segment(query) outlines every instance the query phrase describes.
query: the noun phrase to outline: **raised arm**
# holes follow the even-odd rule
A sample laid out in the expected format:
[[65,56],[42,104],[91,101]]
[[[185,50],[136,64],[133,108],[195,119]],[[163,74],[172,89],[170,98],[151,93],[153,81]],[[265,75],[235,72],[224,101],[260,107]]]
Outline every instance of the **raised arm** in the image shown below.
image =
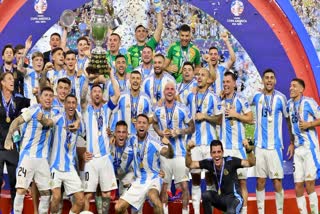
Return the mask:
[[6,137],[5,142],[4,148],[8,150],[12,150],[13,148],[13,143],[12,136],[15,131],[19,128],[19,126],[25,122],[22,116],[20,114],[20,116],[15,119],[14,119],[9,128],[9,130]]
[[246,160],[244,159],[241,160],[241,165],[244,167],[251,167],[255,165],[256,163],[255,157],[253,151],[254,146],[249,144],[249,142],[246,138],[243,143],[244,146],[246,150],[247,155],[247,159]]
[[117,104],[120,97],[120,88],[118,83],[114,76],[114,72],[112,69],[110,72],[110,78],[112,86],[114,90],[114,94],[111,98],[111,101],[115,104]]
[[186,149],[187,151],[185,159],[185,163],[186,167],[188,167],[190,169],[199,169],[200,167],[199,161],[192,161],[191,154],[191,149],[195,147],[195,143],[192,141],[191,140],[188,144]]
[[230,55],[230,57],[227,63],[226,64],[226,68],[229,69],[231,68],[236,60],[236,56],[231,44],[229,40],[228,34],[229,33],[225,32],[221,34],[221,36],[226,45]]
[[24,64],[25,58],[30,49],[32,45],[32,35],[29,35],[25,42],[25,46],[23,54],[19,60],[17,67],[17,69],[25,75],[27,70],[26,69],[25,67],[24,69]]
[[161,40],[161,36],[163,29],[163,18],[161,10],[160,12],[156,12],[156,16],[157,24],[154,34],[155,41],[156,40],[159,44],[160,38]]
[[41,112],[39,112],[37,116],[37,120],[44,126],[48,127],[52,127],[54,124],[52,119],[46,118],[45,118],[43,113]]

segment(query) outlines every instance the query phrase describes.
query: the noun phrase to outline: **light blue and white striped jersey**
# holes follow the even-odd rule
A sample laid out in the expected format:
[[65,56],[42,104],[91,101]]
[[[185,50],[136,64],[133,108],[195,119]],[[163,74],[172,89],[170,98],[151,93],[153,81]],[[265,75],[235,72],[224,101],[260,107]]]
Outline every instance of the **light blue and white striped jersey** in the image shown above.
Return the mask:
[[128,169],[131,163],[132,164],[136,180],[140,181],[140,184],[145,184],[146,180],[150,180],[159,177],[160,167],[160,152],[163,147],[165,147],[160,141],[148,134],[143,142],[139,142],[138,138],[137,136],[133,136],[129,138],[129,144],[126,148],[123,155],[127,155],[128,161],[121,162],[121,169]]
[[25,155],[34,158],[48,158],[53,132],[51,127],[45,127],[37,120],[37,116],[40,112],[44,114],[44,117],[51,118],[57,115],[59,113],[52,109],[49,111],[44,111],[40,105],[37,104],[30,107],[24,111],[21,115],[25,122],[22,127],[22,132],[23,134],[21,138],[22,139],[21,146],[19,161],[21,161]]
[[[220,98],[209,89],[204,93],[190,93],[187,98],[187,105],[189,108],[193,119],[195,119],[195,114],[198,112],[204,113],[210,116],[218,115],[222,114]],[[198,145],[210,145],[211,141],[214,140],[219,139],[219,135],[216,129],[216,125],[211,124],[207,121],[195,121],[195,132],[192,136],[193,141]]]
[[109,138],[106,132],[108,126],[108,122],[110,118],[110,114],[112,110],[117,106],[110,101],[106,103],[99,109],[94,109],[93,105],[88,105],[86,110],[83,113],[83,119],[85,126],[85,130],[87,145],[87,151],[91,153],[96,157],[100,157],[109,154]]
[[134,69],[135,70],[139,71],[142,77],[142,81],[144,81],[144,79],[145,79],[149,76],[154,74],[154,70],[153,65],[152,65],[151,69],[145,69],[141,66],[143,65],[141,63],[139,66]]
[[[106,82],[105,86],[104,95],[103,94],[104,100],[110,100],[111,97],[114,96],[114,89],[111,82],[111,79],[110,79]],[[116,78],[115,77],[116,81],[116,85],[117,83],[120,89],[120,92],[122,92],[130,90],[130,81],[129,79],[123,80],[119,80]]]
[[255,93],[252,99],[251,104],[255,106],[256,118],[254,139],[255,145],[260,148],[267,149],[276,149],[283,148],[282,123],[283,117],[287,118],[288,116],[286,110],[286,106],[287,100],[284,94],[274,89],[273,102],[272,99],[272,95],[265,96],[264,93],[260,92]]
[[172,82],[172,83],[176,84],[176,82],[174,78],[169,74],[165,72],[164,72],[162,77],[160,79],[156,79],[155,74],[148,76],[143,82],[142,87],[142,91],[143,91],[150,97],[152,106],[153,105],[155,105],[157,101],[164,97],[163,91],[165,86],[168,82]]
[[59,71],[55,70],[49,70],[47,73],[47,77],[50,81],[50,84],[54,86],[54,92],[56,95],[56,87],[58,79],[62,78],[62,77],[66,76],[66,71],[63,69]]
[[61,78],[68,78],[71,82],[71,90],[70,94],[72,94],[76,96],[77,100],[77,110],[81,112],[81,96],[83,92],[84,84],[85,86],[86,79],[85,75],[81,74],[78,78],[76,73],[72,76],[67,75],[67,73],[64,74],[66,75],[61,75],[60,79]]
[[303,96],[300,100],[295,102],[291,98],[288,102],[287,107],[287,113],[289,114],[290,120],[292,127],[292,132],[294,136],[294,143],[296,147],[303,146],[310,149],[319,148],[319,142],[317,133],[315,128],[311,128],[304,131],[300,130],[299,125],[299,119],[303,121],[309,122],[314,121],[320,119],[320,107],[313,98]]
[[130,163],[129,164],[128,154],[124,152],[127,146],[129,146],[129,140],[131,136],[129,135],[127,140],[126,141],[124,146],[122,147],[118,146],[115,144],[110,144],[110,151],[113,161],[113,166],[115,171],[115,175],[116,175],[118,179],[118,171],[121,167],[121,163],[122,164],[129,167],[126,169],[125,170],[126,172],[131,171],[133,171],[133,169]]
[[226,67],[220,64],[218,64],[218,66],[216,70],[216,79],[214,83],[213,83],[211,87],[212,87],[213,91],[218,95],[220,95],[221,92],[223,88],[223,82],[224,74],[226,70]]
[[[154,121],[158,123],[160,130],[163,131],[167,129],[171,129],[178,130],[184,129],[188,127],[188,125],[187,125],[192,119],[190,112],[187,106],[179,102],[175,102],[173,107],[169,109],[165,107],[165,105],[156,108],[155,110],[154,117]],[[184,157],[186,154],[186,135],[181,135],[175,138],[169,138],[170,142],[173,147],[174,151],[174,157],[180,156]]]
[[52,147],[49,161],[50,169],[54,168],[60,171],[70,172],[74,168],[75,164],[76,152],[76,144],[78,136],[79,130],[75,132],[71,132],[66,129],[71,123],[75,122],[67,120],[65,112],[60,114],[52,118],[54,125],[54,134]]
[[180,97],[180,101],[186,105],[187,103],[187,97],[192,90],[193,88],[197,87],[197,82],[195,78],[190,82],[188,83],[184,83],[182,82],[177,84],[176,93]]
[[77,69],[75,70],[81,70],[86,71],[84,70],[88,67],[90,59],[89,61],[88,57],[85,56],[84,58],[80,59],[78,55],[76,57],[77,62],[76,63],[76,67]]
[[30,105],[37,104],[37,100],[33,93],[32,92],[33,89],[37,87],[39,88],[39,82],[40,74],[34,70],[29,68],[27,68],[26,73],[24,77],[24,96],[29,99],[30,99]]
[[65,111],[64,107],[64,103],[61,103],[57,97],[54,97],[52,104],[52,109],[53,109],[59,112],[60,113]]
[[[244,148],[242,143],[245,138],[245,130],[244,125],[241,121],[233,119],[231,121],[230,119],[225,117],[225,113],[224,112],[220,131],[220,137],[223,144],[223,148],[228,149],[240,149]],[[236,93],[234,97],[234,98],[229,99],[225,99],[221,101],[222,111],[225,112],[226,109],[231,108],[235,108],[236,112],[240,114],[245,114],[251,112],[251,109],[247,100],[247,99],[237,93]]]
[[118,110],[120,111],[115,110],[114,112],[117,111],[118,115],[114,117],[115,121],[112,124],[112,126],[115,130],[115,123],[121,120],[124,120],[128,125],[128,130],[130,134],[136,134],[135,124],[132,122],[132,118],[136,118],[138,114],[144,114],[151,118],[152,114],[152,108],[150,99],[145,92],[139,92],[139,96],[135,97],[131,96],[130,91],[127,91],[122,93],[121,94],[118,104]]

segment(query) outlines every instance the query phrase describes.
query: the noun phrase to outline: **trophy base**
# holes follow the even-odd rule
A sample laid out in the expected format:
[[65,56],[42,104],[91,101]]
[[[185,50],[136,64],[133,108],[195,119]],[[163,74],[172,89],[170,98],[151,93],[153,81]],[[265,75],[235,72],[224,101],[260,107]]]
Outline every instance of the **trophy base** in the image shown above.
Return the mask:
[[98,55],[103,54],[105,55],[107,52],[103,47],[99,46],[95,47],[91,52],[93,54],[100,54]]

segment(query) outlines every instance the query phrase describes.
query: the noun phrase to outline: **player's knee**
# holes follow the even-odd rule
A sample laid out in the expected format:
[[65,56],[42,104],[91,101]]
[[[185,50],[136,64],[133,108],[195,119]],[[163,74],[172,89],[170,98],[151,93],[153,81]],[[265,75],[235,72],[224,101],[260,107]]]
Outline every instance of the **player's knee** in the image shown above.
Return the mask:
[[120,213],[124,213],[125,209],[124,203],[123,205],[119,200],[115,205],[115,213],[118,213],[116,214]]
[[17,194],[21,195],[25,195],[26,193],[26,189],[21,188],[17,188],[16,193]]
[[79,208],[80,206],[82,210],[83,206],[84,208],[85,202],[84,196],[82,193],[81,195],[77,195],[75,199],[77,200],[75,202]]
[[258,178],[257,181],[257,189],[260,189],[258,190],[263,189],[265,188],[266,180],[265,178]]

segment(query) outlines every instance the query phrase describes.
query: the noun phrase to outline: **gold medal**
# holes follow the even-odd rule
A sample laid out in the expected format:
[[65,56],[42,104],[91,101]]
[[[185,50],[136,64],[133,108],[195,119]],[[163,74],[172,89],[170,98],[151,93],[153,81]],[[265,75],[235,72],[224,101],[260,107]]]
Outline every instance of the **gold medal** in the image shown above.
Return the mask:
[[157,102],[156,98],[153,98],[153,104],[156,104]]
[[6,117],[6,122],[9,123],[11,122],[11,120],[9,116]]
[[232,127],[234,123],[233,119],[230,119],[230,124]]
[[140,162],[139,168],[140,167],[142,169],[144,167],[143,162]]
[[132,123],[134,123],[134,125],[137,121],[137,119],[135,118],[131,118]]
[[101,131],[99,131],[98,134],[100,137],[102,135]]
[[221,195],[221,191],[219,187],[218,191],[218,195]]
[[69,143],[67,144],[68,150],[70,150],[71,144],[72,143]]

